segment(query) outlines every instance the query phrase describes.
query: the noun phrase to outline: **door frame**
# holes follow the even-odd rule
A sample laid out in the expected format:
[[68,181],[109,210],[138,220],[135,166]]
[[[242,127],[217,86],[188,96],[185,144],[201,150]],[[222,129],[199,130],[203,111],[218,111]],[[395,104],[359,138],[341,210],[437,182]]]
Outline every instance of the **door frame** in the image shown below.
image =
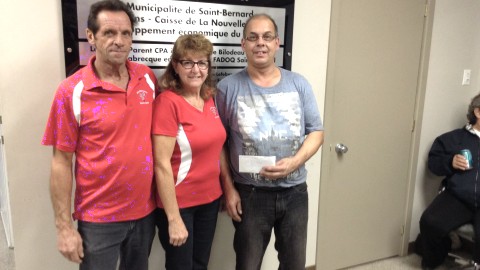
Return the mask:
[[[425,9],[425,20],[423,32],[419,72],[415,101],[412,137],[410,148],[410,154],[406,194],[405,199],[404,213],[402,235],[399,245],[399,255],[404,256],[408,254],[410,243],[410,231],[412,219],[412,212],[415,187],[417,166],[419,154],[419,148],[426,88],[431,40],[433,25],[434,9],[436,0],[425,0],[426,4]],[[322,148],[322,160],[320,172],[320,182],[328,176],[330,164],[330,160],[324,156],[329,155],[332,150],[332,145],[325,144]],[[335,75],[328,68],[327,63],[327,70],[325,94],[325,103],[332,103],[335,97],[334,90],[331,86],[329,88],[329,83]],[[318,204],[317,238],[316,265],[319,265],[320,255],[320,251],[318,248],[320,239],[320,229],[322,222],[322,215],[320,205]],[[334,5],[334,1],[332,0],[332,4],[330,28],[330,39],[336,35],[336,23],[332,20],[335,19]],[[324,113],[326,122],[333,119],[328,119],[328,115],[332,115],[332,108],[327,106]],[[335,51],[331,51],[331,47],[329,46],[328,58],[327,62],[330,63],[330,57],[335,58]],[[322,185],[320,185],[319,196],[322,196]],[[328,137],[328,130],[326,130],[326,137]],[[320,204],[321,200],[317,201]]]
[[431,41],[433,26],[435,4],[436,0],[426,0],[425,20],[422,45],[421,58],[419,72],[419,79],[417,83],[417,92],[415,109],[414,114],[414,129],[412,133],[412,142],[410,148],[410,158],[408,184],[405,211],[404,227],[401,245],[401,251],[400,256],[404,256],[408,255],[410,243],[410,232],[412,221],[412,216],[414,195],[417,171],[417,165],[419,161],[419,155],[420,137],[421,133],[426,90],[428,71],[430,56]]

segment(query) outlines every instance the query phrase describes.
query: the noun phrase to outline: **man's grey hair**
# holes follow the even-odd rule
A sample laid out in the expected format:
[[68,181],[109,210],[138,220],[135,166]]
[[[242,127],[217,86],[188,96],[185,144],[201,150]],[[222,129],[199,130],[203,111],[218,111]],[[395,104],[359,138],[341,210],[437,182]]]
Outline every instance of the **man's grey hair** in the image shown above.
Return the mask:
[[474,97],[473,97],[469,106],[468,109],[467,116],[466,114],[469,123],[473,125],[477,122],[477,117],[476,117],[474,112],[475,108],[480,108],[480,94],[479,94]]

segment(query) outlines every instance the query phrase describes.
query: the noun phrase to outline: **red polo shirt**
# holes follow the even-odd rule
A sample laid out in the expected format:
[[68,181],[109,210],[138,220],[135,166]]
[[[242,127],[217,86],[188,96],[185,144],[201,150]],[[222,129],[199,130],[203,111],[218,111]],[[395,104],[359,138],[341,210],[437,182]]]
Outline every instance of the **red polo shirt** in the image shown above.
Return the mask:
[[[171,161],[175,184],[176,197],[180,208],[190,207],[209,203],[219,198],[222,194],[220,182],[220,153],[226,138],[226,133],[212,98],[208,99],[204,104],[203,112],[190,105],[183,97],[171,91],[164,91],[156,98],[152,127],[153,134],[176,137],[176,143]],[[156,205],[163,207],[159,197]]]
[[73,218],[79,220],[93,222],[114,222],[138,219],[148,215],[155,207],[152,185],[153,175],[153,166],[151,136],[151,125],[153,102],[155,98],[156,78],[152,71],[146,66],[127,61],[126,65],[130,78],[126,91],[112,84],[102,81],[96,76],[92,67],[96,57],[92,57],[87,65],[63,81],[57,89],[42,142],[43,145],[51,145],[63,151],[75,153],[75,179],[76,183]]

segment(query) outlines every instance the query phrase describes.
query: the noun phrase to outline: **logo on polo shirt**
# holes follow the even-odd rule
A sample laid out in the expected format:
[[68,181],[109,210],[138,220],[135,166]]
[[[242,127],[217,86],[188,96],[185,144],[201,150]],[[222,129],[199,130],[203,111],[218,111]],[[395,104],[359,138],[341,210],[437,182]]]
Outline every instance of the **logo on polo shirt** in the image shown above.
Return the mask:
[[148,101],[146,101],[146,97],[148,93],[148,92],[144,90],[140,90],[136,92],[138,93],[137,94],[140,100],[139,104],[150,104],[150,102]]
[[217,110],[217,108],[213,106],[211,108],[210,106],[210,111],[213,113],[214,117],[214,118],[218,118],[219,116]]

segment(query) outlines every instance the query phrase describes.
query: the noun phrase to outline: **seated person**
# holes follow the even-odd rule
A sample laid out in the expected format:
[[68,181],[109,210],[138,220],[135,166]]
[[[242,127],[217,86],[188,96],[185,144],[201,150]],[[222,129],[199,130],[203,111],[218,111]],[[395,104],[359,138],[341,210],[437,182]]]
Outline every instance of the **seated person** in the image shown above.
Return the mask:
[[[469,106],[467,116],[469,122],[465,127],[448,132],[436,138],[429,153],[428,160],[428,167],[434,174],[446,177],[443,181],[445,188],[433,201],[424,212],[420,220],[422,263],[423,269],[432,269],[442,264],[450,249],[452,243],[448,233],[466,223],[473,223],[475,234],[475,242],[473,258],[475,263],[473,269],[480,269],[480,222],[480,177],[479,173],[480,151],[480,103],[480,95],[476,95],[472,100]],[[462,149],[469,149],[472,155],[471,165],[461,153]]]

